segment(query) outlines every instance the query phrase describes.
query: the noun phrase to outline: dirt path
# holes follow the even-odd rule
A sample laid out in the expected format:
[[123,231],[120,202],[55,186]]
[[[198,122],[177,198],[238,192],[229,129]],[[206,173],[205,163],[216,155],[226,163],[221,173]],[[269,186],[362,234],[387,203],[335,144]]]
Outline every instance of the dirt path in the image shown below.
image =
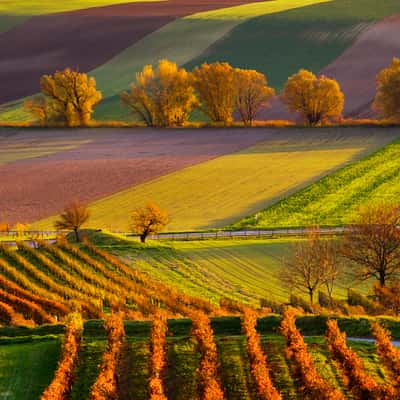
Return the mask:
[[105,129],[103,130],[43,130],[21,131],[14,135],[3,138],[3,145],[7,139],[11,145],[14,141],[20,144],[25,140],[27,147],[32,146],[32,138],[40,136],[52,138],[67,138],[73,134],[75,140],[92,140],[90,142],[73,149],[35,158],[21,160],[0,166],[1,183],[0,188],[0,219],[12,223],[19,222],[30,222],[58,213],[65,203],[75,198],[85,201],[92,201],[185,167],[209,160],[224,154],[235,152],[273,136],[273,130],[252,129],[247,131],[242,129],[234,130],[222,129],[190,130],[170,129],[166,130],[146,129]]
[[0,35],[0,80],[2,87],[0,94],[0,104],[9,101],[39,92],[39,79],[44,74],[68,67],[77,68],[82,71],[88,71],[102,64],[148,34],[177,18],[199,12],[238,5],[262,0],[168,0],[168,1],[145,3],[132,3],[102,7],[57,14],[34,17],[22,25]]

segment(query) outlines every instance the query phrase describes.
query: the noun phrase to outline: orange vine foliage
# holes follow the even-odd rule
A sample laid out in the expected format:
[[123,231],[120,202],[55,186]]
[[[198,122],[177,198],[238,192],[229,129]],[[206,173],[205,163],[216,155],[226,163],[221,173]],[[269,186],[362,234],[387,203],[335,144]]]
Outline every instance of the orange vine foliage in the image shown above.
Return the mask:
[[307,349],[307,346],[301,334],[298,330],[295,324],[295,310],[289,309],[284,313],[284,317],[281,323],[281,331],[286,341],[286,354],[288,359],[292,361],[295,373],[301,383],[301,388],[304,398],[312,400],[316,399],[321,400],[344,400],[344,396],[324,379],[320,376]]
[[202,311],[208,314],[218,315],[220,311],[219,309],[206,300],[190,296],[183,293],[170,286],[161,283],[151,279],[145,274],[126,265],[113,255],[94,245],[85,238],[83,241],[88,250],[97,256],[102,258],[119,272],[126,275],[141,285],[141,291],[146,294],[149,298],[165,305],[170,312],[185,315],[188,307]]
[[398,393],[400,399],[400,350],[393,345],[391,336],[388,330],[384,329],[382,326],[375,322],[372,326],[372,330],[376,341],[376,349],[382,363],[392,376],[394,385]]
[[12,281],[8,279],[4,276],[0,274],[0,286],[10,293],[23,299],[28,300],[42,307],[44,311],[50,314],[55,315],[58,317],[65,316],[68,312],[68,308],[59,302],[47,299],[34,294],[28,290],[24,289]]
[[83,329],[83,321],[81,315],[77,313],[72,313],[67,317],[66,328],[62,349],[61,357],[56,371],[53,380],[46,389],[41,397],[41,400],[65,400],[69,398],[75,376],[75,369],[77,364],[82,337]]
[[346,381],[355,398],[362,400],[387,400],[395,398],[393,387],[386,385],[379,385],[372,377],[368,375],[362,362],[355,352],[348,348],[346,341],[346,334],[341,332],[339,328],[336,320],[329,320],[327,323],[327,336],[328,346],[331,356],[339,365]]
[[125,333],[123,321],[120,315],[116,314],[113,314],[105,320],[105,327],[108,337],[108,346],[106,351],[103,356],[99,374],[91,390],[90,399],[93,400],[118,400],[117,379],[117,368],[121,355],[121,351],[125,341]]
[[30,301],[20,297],[14,295],[0,288],[0,301],[4,303],[8,304],[14,308],[18,312],[22,314],[25,318],[34,320],[35,324],[56,323],[55,319],[50,315],[45,312],[40,306]]
[[0,301],[0,321],[6,325],[33,325],[33,323],[34,322],[25,320],[23,316],[15,311],[12,306],[6,303]]
[[198,371],[202,388],[201,393],[201,400],[223,400],[225,397],[218,378],[218,366],[219,366],[217,350],[213,337],[213,333],[208,316],[201,312],[193,312],[190,316],[192,320],[192,334],[197,340],[201,354],[200,366]]
[[164,385],[163,383],[162,374],[166,364],[166,335],[168,328],[166,316],[158,312],[153,319],[151,335],[151,367],[150,390],[150,400],[168,400],[164,393]]
[[256,330],[257,320],[257,316],[256,312],[248,308],[246,308],[243,313],[242,318],[242,328],[247,340],[247,351],[250,359],[251,371],[256,387],[259,400],[281,400],[281,396],[272,383],[267,365],[266,357],[262,350],[260,343],[260,337]]

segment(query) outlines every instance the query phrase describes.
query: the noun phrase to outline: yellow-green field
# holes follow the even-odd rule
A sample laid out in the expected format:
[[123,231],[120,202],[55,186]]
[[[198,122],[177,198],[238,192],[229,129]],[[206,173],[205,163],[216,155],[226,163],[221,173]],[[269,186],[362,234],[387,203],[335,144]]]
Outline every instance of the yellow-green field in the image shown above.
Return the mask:
[[2,0],[0,4],[0,14],[11,15],[20,15],[29,16],[46,14],[63,12],[76,10],[94,7],[98,7],[131,2],[136,2],[161,1],[163,0],[71,0],[65,1],[43,0]]
[[[167,227],[169,231],[184,231],[222,227],[260,210],[280,199],[295,192],[336,169],[354,161],[393,140],[398,134],[397,130],[346,128],[330,128],[317,130],[293,129],[276,131],[276,139],[261,143],[240,152],[228,155],[167,175],[97,201],[90,205],[91,211],[90,227],[128,231],[130,222],[129,216],[134,209],[150,200],[154,201],[170,213],[171,221]],[[55,218],[50,218],[34,224],[35,228],[50,228]]]
[[[240,302],[259,306],[261,298],[281,302],[288,302],[290,294],[290,289],[282,285],[279,275],[284,265],[284,261],[291,253],[292,247],[296,240],[303,240],[294,238],[268,239],[247,239],[161,242],[151,241],[143,245],[134,240],[123,237],[98,233],[91,237],[99,245],[119,256],[125,263],[145,272],[154,279],[175,287],[184,292],[198,297],[205,298],[217,304],[222,297],[233,299]],[[337,283],[335,290],[335,297],[345,299],[347,295],[347,288],[352,287],[366,294],[370,291],[370,283],[358,283],[350,280],[344,274]]]
[[0,33],[8,30],[19,24],[21,24],[32,16],[55,13],[72,11],[81,9],[105,6],[130,2],[134,2],[139,1],[143,2],[150,1],[163,1],[161,0],[80,0],[58,1],[52,0],[1,0],[0,5]]

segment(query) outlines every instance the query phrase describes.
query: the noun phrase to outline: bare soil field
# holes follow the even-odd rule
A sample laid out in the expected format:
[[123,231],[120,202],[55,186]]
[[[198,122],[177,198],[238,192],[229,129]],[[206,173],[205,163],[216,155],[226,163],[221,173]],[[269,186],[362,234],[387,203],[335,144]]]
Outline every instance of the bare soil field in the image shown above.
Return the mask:
[[88,71],[102,64],[148,34],[177,18],[199,12],[259,1],[254,0],[169,0],[160,2],[142,3],[130,3],[35,17],[23,24],[0,35],[0,80],[2,84],[2,89],[0,93],[0,104],[39,92],[39,80],[41,76],[68,67],[77,68],[81,71]]
[[[0,145],[19,149],[21,154],[18,160],[0,165],[0,219],[11,223],[22,222],[31,222],[58,213],[67,202],[76,199],[89,202],[180,169],[240,150],[273,136],[276,131],[261,129],[212,129],[196,130],[170,129],[166,130],[146,129],[53,130],[49,129],[34,129],[30,130],[2,129],[0,133]],[[53,147],[51,152],[43,152],[43,144],[47,142],[59,142],[59,149]],[[62,148],[69,139],[72,148]],[[27,156],[28,148],[32,153],[32,159]],[[44,154],[38,156],[41,150]]]
[[375,96],[376,90],[376,84],[375,77],[379,71],[389,65],[392,59],[400,56],[400,15],[396,15],[385,19],[374,24],[359,36],[351,47],[346,50],[340,57],[321,71],[321,73],[338,80],[345,95],[345,115],[349,117],[368,117],[372,115],[371,106]]

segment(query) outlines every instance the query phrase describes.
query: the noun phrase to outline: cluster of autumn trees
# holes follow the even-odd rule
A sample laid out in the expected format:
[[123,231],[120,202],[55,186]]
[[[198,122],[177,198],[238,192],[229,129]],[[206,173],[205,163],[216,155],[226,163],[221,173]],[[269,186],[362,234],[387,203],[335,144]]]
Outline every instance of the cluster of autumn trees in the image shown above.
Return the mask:
[[83,321],[81,315],[77,313],[73,313],[68,316],[66,323],[66,330],[63,341],[60,359],[56,372],[52,381],[41,396],[41,400],[67,400],[71,392],[75,376],[83,332]]
[[[121,94],[121,102],[129,107],[135,116],[148,126],[168,127],[186,125],[193,110],[199,110],[214,123],[225,125],[231,124],[236,116],[246,125],[252,125],[260,110],[268,106],[270,101],[275,95],[274,89],[268,86],[265,75],[255,70],[235,68],[227,63],[218,62],[197,67],[191,72],[178,67],[176,63],[162,59],[157,66],[147,65],[137,74],[130,90]],[[96,79],[68,68],[53,75],[45,75],[40,79],[41,95],[25,102],[25,107],[42,125],[57,124],[69,126],[89,126],[94,107],[102,100],[102,94],[96,87]],[[280,96],[290,111],[298,113],[307,125],[319,125],[331,121],[341,121],[344,104],[344,95],[337,81],[322,75],[318,76],[309,71],[303,69],[289,78]],[[400,59],[394,58],[392,64],[377,75],[377,93],[373,106],[384,119],[400,121]]]
[[[334,287],[339,277],[349,279],[355,282],[360,281],[375,280],[374,291],[374,298],[385,311],[397,315],[400,311],[400,209],[397,204],[375,203],[361,208],[357,217],[352,224],[347,227],[343,235],[329,240],[321,237],[317,227],[309,229],[307,241],[295,242],[291,256],[286,259],[285,265],[280,275],[284,283],[290,288],[307,293],[311,305],[314,304],[315,294],[324,287],[328,295],[328,305],[334,308],[335,302],[332,296]],[[344,265],[352,266],[349,274],[350,267],[345,270]]]

